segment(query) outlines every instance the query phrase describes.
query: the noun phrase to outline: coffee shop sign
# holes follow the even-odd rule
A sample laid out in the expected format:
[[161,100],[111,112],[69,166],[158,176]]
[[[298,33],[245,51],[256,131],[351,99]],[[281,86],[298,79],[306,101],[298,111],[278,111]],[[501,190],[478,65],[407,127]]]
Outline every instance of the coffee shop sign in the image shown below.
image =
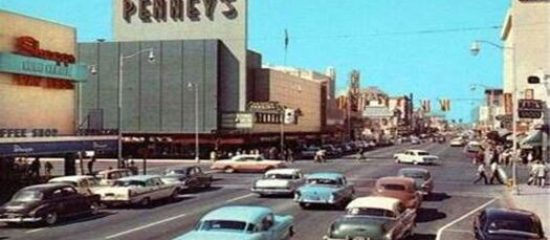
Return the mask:
[[201,21],[201,14],[213,22],[216,11],[221,11],[221,13],[226,19],[233,20],[237,18],[239,14],[237,9],[234,3],[239,0],[122,0],[122,16],[127,23],[131,23],[133,18],[136,17],[142,22],[146,23],[150,23],[154,20],[157,22],[167,22],[170,20],[176,22],[182,22],[188,20],[194,22]]

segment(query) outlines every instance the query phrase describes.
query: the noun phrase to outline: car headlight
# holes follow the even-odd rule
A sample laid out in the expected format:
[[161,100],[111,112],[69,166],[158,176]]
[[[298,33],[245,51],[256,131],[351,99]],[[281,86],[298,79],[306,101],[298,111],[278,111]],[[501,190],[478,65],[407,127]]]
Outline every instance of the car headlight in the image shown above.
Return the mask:
[[334,202],[336,198],[335,195],[336,194],[331,194],[329,197],[328,201],[332,203],[333,202]]

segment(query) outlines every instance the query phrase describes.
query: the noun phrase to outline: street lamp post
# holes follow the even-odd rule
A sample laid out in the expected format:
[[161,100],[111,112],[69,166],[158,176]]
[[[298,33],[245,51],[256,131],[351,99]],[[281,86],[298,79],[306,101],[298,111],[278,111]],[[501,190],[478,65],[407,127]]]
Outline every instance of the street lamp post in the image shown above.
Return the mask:
[[503,46],[489,41],[481,40],[477,40],[472,43],[470,50],[474,56],[478,54],[481,50],[480,45],[484,43],[500,49],[504,51],[506,50],[511,51],[512,55],[512,66],[513,70],[512,77],[512,140],[513,144],[512,165],[512,184],[513,190],[517,196],[519,194],[519,186],[517,183],[517,162],[518,158],[517,145],[517,126],[516,122],[518,117],[517,108],[518,110],[517,101],[516,76],[516,57],[515,46],[513,45],[510,47]]
[[195,161],[200,164],[200,158],[199,133],[199,115],[198,110],[199,106],[198,101],[198,85],[190,82],[189,81],[187,85],[188,89],[195,91],[194,92],[194,108],[195,136]]
[[148,49],[143,49],[132,54],[124,56],[121,50],[119,57],[119,68],[118,91],[118,104],[117,115],[118,143],[117,165],[120,169],[122,160],[122,121],[122,110],[123,106],[122,102],[123,92],[122,90],[123,86],[123,82],[124,60],[135,57],[143,53],[148,52],[148,60],[150,63],[154,63],[155,59],[153,48],[146,48]]

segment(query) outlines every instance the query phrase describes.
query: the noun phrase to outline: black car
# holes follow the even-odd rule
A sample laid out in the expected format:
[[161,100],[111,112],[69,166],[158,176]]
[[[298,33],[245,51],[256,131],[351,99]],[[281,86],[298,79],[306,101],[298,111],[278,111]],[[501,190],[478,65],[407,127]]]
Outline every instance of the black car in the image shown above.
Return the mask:
[[537,215],[531,212],[523,210],[518,210],[499,208],[488,208],[478,214],[473,223],[475,238],[479,240],[545,240],[545,239],[540,219]]
[[191,189],[208,188],[211,186],[213,179],[212,175],[207,173],[203,172],[201,168],[197,166],[189,166],[191,167],[176,168],[166,169],[164,177],[163,175],[163,180],[167,180],[172,179],[179,182],[183,183],[186,189]]
[[88,214],[94,214],[98,209],[100,199],[100,195],[84,195],[79,193],[72,185],[64,183],[49,183],[26,187],[18,191],[9,202],[0,207],[0,222],[4,222],[9,224],[26,223],[43,223],[47,225],[54,225],[60,218]]

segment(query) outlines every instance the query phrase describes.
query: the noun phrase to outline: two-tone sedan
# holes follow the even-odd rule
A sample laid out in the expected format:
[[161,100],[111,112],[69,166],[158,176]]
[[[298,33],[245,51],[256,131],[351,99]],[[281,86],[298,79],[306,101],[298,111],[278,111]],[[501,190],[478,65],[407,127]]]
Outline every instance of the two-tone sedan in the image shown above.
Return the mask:
[[271,195],[289,195],[293,196],[296,190],[305,183],[305,179],[303,174],[300,169],[292,169],[276,169],[270,170],[264,174],[263,178],[255,181],[252,187],[251,191],[260,195],[260,196]]
[[308,208],[314,205],[330,205],[343,208],[349,201],[353,200],[355,192],[353,185],[349,184],[343,174],[339,173],[315,173],[306,177],[306,185],[299,188],[295,193],[294,200],[299,203],[300,207],[304,208]]
[[338,219],[332,223],[323,239],[328,240],[366,239],[380,239],[389,240],[402,239],[412,235],[415,224],[416,211],[412,209],[407,209],[398,199],[385,197],[363,197],[353,200],[346,208],[347,212],[346,215]]
[[534,213],[528,211],[522,210],[498,208],[489,208],[480,212],[474,220],[473,228],[475,239],[480,240],[546,240],[543,230],[540,218]]
[[410,208],[416,209],[420,208],[422,201],[422,196],[416,189],[415,181],[411,178],[403,177],[384,177],[377,180],[375,184],[375,189],[373,194],[376,196],[392,197],[401,200],[405,207]]
[[415,182],[415,186],[417,191],[424,195],[429,195],[433,191],[434,185],[433,180],[431,174],[427,169],[421,168],[403,168],[398,171],[398,176],[412,178]]
[[434,155],[432,155],[428,152],[424,150],[418,150],[412,149],[414,150],[406,150],[405,152],[401,153],[394,154],[394,158],[397,164],[398,163],[411,163],[416,165],[419,164],[437,164],[439,161],[439,157]]
[[272,210],[268,208],[259,206],[226,206],[214,210],[203,216],[195,226],[194,230],[186,234],[176,238],[176,240],[275,240],[288,239],[294,235],[293,225],[294,221],[293,217],[288,215],[275,215]]
[[267,160],[260,155],[239,155],[235,156],[228,160],[219,160],[212,164],[211,169],[213,170],[222,171],[226,173],[242,172],[263,173],[269,170],[279,168],[285,168],[286,166],[282,161],[274,160]]

